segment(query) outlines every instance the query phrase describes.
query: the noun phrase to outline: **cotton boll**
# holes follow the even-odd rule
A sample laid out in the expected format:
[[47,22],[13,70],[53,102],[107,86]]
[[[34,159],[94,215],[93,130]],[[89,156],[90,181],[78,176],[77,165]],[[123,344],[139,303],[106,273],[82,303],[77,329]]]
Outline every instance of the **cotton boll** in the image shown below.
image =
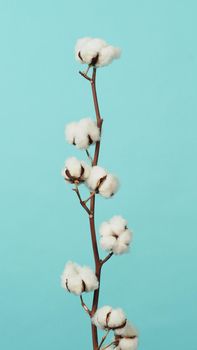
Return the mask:
[[113,247],[113,252],[115,255],[119,255],[127,252],[129,248],[129,246],[123,243],[117,241],[115,245]]
[[107,176],[107,172],[102,168],[99,166],[93,166],[91,169],[90,174],[87,180],[87,184],[90,189],[93,190],[97,190],[102,180]]
[[113,250],[115,245],[116,245],[116,238],[110,235],[109,236],[105,236],[101,237],[100,241],[100,245],[102,249],[109,251]]
[[115,330],[115,335],[118,341],[118,347],[115,349],[120,350],[136,350],[138,345],[138,333],[135,327],[128,322],[127,322],[125,327],[118,329]]
[[127,321],[127,322],[124,328],[117,329],[115,330],[115,334],[120,336],[123,337],[132,337],[136,336],[136,337],[138,336],[138,332],[134,326]]
[[113,175],[112,174],[108,174],[106,178],[99,187],[99,192],[103,197],[108,198],[115,194],[117,192],[119,185],[118,179]]
[[86,180],[89,176],[91,168],[88,164],[83,161],[81,161],[81,165],[84,170],[84,172],[82,176],[83,180]]
[[63,271],[62,278],[64,274],[68,277],[75,275],[77,275],[79,270],[78,268],[80,267],[75,263],[71,262],[73,261],[68,261],[66,265],[65,266],[64,273]]
[[98,327],[102,328],[103,329],[109,329],[107,328],[114,329],[124,327],[126,323],[126,320],[124,312],[123,313],[122,309],[113,309],[109,306],[105,306],[97,310],[93,318],[92,319],[93,324],[94,324]]
[[102,48],[100,52],[98,61],[96,65],[99,67],[105,66],[109,64],[114,60],[112,59],[116,59],[120,57],[121,51],[119,48],[116,48],[110,45],[111,46],[109,46]]
[[81,161],[74,157],[71,157],[67,159],[65,164],[65,168],[62,173],[62,174],[67,182],[79,184],[85,181],[88,177],[89,176],[91,167],[83,161]]
[[118,348],[121,350],[136,350],[138,345],[138,339],[136,336],[135,338],[131,339],[133,338],[123,338],[119,340]]
[[103,40],[98,38],[83,38],[78,40],[75,49],[75,56],[77,60],[81,63],[85,63],[91,66],[101,67],[109,64],[115,59],[119,58],[120,56],[121,50],[108,44]]
[[85,118],[81,120],[80,120],[77,127],[77,130],[75,138],[75,143],[77,148],[82,149],[86,149],[90,146],[89,145],[94,143],[100,139],[100,130],[97,126],[96,122],[95,122],[89,118]]
[[83,46],[88,43],[89,40],[90,42],[91,38],[89,37],[83,37],[85,38],[81,38],[77,40],[75,48],[75,56],[76,60],[80,62],[81,63],[86,63],[82,61],[80,57],[79,53]]
[[96,276],[92,270],[88,267],[84,266],[84,267],[80,266],[76,263],[68,262],[65,267],[65,268],[61,277],[61,284],[64,289],[77,295],[79,295],[84,292],[89,292],[98,288],[98,281]]
[[66,167],[69,171],[71,175],[72,176],[77,178],[80,177],[81,173],[81,163],[78,159],[74,157],[71,157],[67,159],[65,165]]
[[65,268],[61,277],[61,283],[62,287],[68,291],[73,293],[77,295],[81,294],[82,290],[82,283],[81,279],[79,275],[79,265],[76,264],[71,262],[68,262],[65,267]]
[[94,272],[88,267],[83,267],[81,268],[80,269],[80,276],[83,281],[85,285],[85,291],[94,291],[92,290],[98,289],[98,281],[96,276]]
[[98,127],[96,122],[89,118],[84,118],[79,121],[78,127],[85,130],[91,140],[92,143],[98,141],[99,141],[100,137],[100,131],[99,127]]
[[132,234],[130,230],[128,229],[127,229],[122,233],[121,234],[118,238],[118,241],[125,244],[129,244],[131,241]]
[[75,138],[77,134],[78,124],[77,122],[73,122],[67,125],[66,126],[65,131],[65,135],[66,139],[69,144],[75,144]]
[[131,240],[131,233],[128,229],[121,233],[120,236],[117,238],[116,243],[115,245],[114,243],[113,250],[114,254],[122,254],[128,251],[130,242]]
[[108,236],[113,234],[113,232],[111,226],[109,222],[103,222],[100,227],[99,232],[101,236]]
[[115,216],[110,219],[109,223],[111,227],[112,231],[118,235],[125,230],[126,226],[127,226],[127,222],[123,217],[119,216]]
[[83,61],[84,62],[88,64],[96,64],[96,63],[98,60],[99,54],[101,49],[107,45],[106,42],[101,39],[100,39],[94,38],[96,39],[92,39],[86,42],[86,44],[82,46],[82,47],[80,50],[80,55]]
[[107,315],[111,312],[112,308],[109,306],[104,306],[100,308],[99,308],[94,315],[92,319],[92,323],[98,327],[102,329],[108,328],[107,327]]
[[116,309],[112,309],[108,318],[107,324],[108,328],[113,329],[124,327],[126,324],[126,317],[122,309],[118,308]]
[[100,242],[101,248],[108,251],[111,251],[116,255],[122,254],[127,252],[128,251],[132,236],[132,232],[127,228],[127,222],[123,217],[119,216],[113,216],[108,222],[104,222],[101,224],[99,232],[101,237]]
[[83,284],[81,279],[79,275],[77,275],[72,277],[71,277],[67,279],[66,283],[66,287],[68,291],[75,294],[76,295],[80,295],[83,291]]
[[75,142],[76,148],[81,149],[87,149],[89,146],[89,140],[88,135],[84,130],[80,129],[78,129],[75,139]]

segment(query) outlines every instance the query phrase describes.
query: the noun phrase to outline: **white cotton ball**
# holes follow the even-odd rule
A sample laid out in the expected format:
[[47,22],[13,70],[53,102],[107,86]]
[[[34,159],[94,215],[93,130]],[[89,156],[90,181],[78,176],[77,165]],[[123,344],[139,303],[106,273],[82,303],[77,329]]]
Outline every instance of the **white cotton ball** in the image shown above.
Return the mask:
[[65,266],[65,268],[61,277],[61,283],[62,287],[68,291],[73,293],[77,295],[81,294],[82,290],[82,283],[81,279],[79,275],[79,265],[76,264],[71,262],[68,262]]
[[[101,39],[94,38],[96,39],[92,39],[86,42],[86,44],[81,47],[80,51],[80,55],[84,63],[90,64],[94,63],[93,60],[98,56],[99,58],[99,54],[101,50],[101,49],[107,45],[106,42]],[[98,61],[98,58],[97,59]]]
[[76,148],[84,150],[88,148],[89,146],[89,140],[88,135],[84,130],[78,129],[75,139],[75,142]]
[[101,236],[108,236],[113,234],[113,232],[111,226],[109,222],[104,222],[100,225],[99,232]]
[[118,178],[111,174],[107,174],[107,177],[102,183],[99,187],[99,192],[103,197],[108,198],[115,194],[117,192],[119,185]]
[[67,289],[68,291],[77,295],[80,295],[83,291],[83,286],[82,281],[79,275],[78,275],[71,277],[67,279],[66,284]]
[[124,327],[126,323],[126,317],[122,309],[118,308],[116,309],[112,309],[107,322],[108,328],[115,329],[120,327]]
[[118,241],[125,244],[129,244],[131,241],[132,234],[130,230],[128,229],[125,230],[125,231],[121,233],[122,234],[118,237]]
[[127,228],[127,221],[123,218],[120,216],[114,216],[107,222],[103,222],[100,227],[99,232],[101,236],[100,242],[101,248],[108,251],[112,251],[113,253],[117,255],[122,254],[128,251],[132,236],[132,232]]
[[100,308],[99,308],[94,315],[92,319],[92,323],[98,327],[102,329],[105,329],[107,326],[107,315],[111,312],[112,308],[109,306],[104,306]]
[[73,261],[68,261],[66,265],[65,266],[64,273],[63,271],[62,278],[65,276],[68,277],[75,275],[79,274],[78,273],[78,266],[77,264],[72,262]]
[[78,40],[76,44],[75,51],[75,56],[77,60],[81,63],[84,63],[98,67],[106,66],[114,60],[120,57],[121,51],[120,49],[112,46],[108,44],[103,40],[98,38],[90,38],[86,37],[88,38],[83,38]]
[[124,313],[121,308],[116,309],[112,309],[112,307],[108,306],[104,306],[97,310],[95,314],[92,319],[93,324],[94,324],[102,329],[108,329],[106,328],[114,329],[124,326],[126,323],[126,318]]
[[136,336],[135,338],[131,339],[133,338],[123,338],[119,340],[118,349],[121,350],[136,350],[138,345],[138,339]]
[[100,245],[103,250],[107,250],[108,251],[113,250],[113,249],[116,244],[116,238],[110,235],[109,236],[105,236],[101,237],[100,241]]
[[77,130],[75,138],[75,143],[77,148],[82,149],[87,149],[91,143],[92,144],[93,144],[100,139],[100,131],[95,121],[94,121],[89,118],[83,118],[85,119],[81,119],[78,123]]
[[62,176],[64,176],[65,180],[66,180],[72,183],[76,183],[74,182],[80,183],[86,180],[88,177],[89,176],[91,167],[83,161],[81,161],[74,157],[71,157],[67,159],[65,164],[65,168],[62,172]]
[[67,124],[65,128],[65,135],[66,139],[69,144],[75,144],[75,139],[77,134],[78,124],[77,122],[73,122],[68,124]]
[[116,244],[114,244],[113,249],[112,248],[114,254],[117,255],[119,255],[127,252],[129,248],[129,246],[123,243],[116,241]]
[[96,190],[100,182],[107,174],[107,173],[104,169],[99,166],[93,166],[91,169],[90,174],[87,180],[87,184],[90,189],[92,190]]
[[114,254],[122,254],[128,251],[130,242],[131,240],[131,232],[127,229],[121,233],[118,237],[116,241],[116,244],[114,244],[113,249]]
[[72,176],[77,178],[80,177],[81,173],[81,163],[78,159],[74,157],[71,157],[67,159],[65,165],[71,175]]
[[109,221],[109,223],[113,232],[118,235],[125,230],[126,226],[127,226],[127,222],[123,217],[119,216],[116,216],[112,217]]
[[114,60],[112,59],[116,59],[120,57],[121,51],[119,48],[116,48],[110,45],[111,46],[109,46],[102,48],[99,55],[99,59],[96,65],[99,67],[105,66],[109,64]]
[[78,126],[83,129],[87,131],[86,132],[94,143],[100,139],[100,130],[98,126],[97,125],[96,121],[93,120],[89,118],[85,118],[80,120]]
[[81,161],[81,165],[84,170],[84,172],[82,176],[83,180],[86,180],[89,176],[91,168],[88,164],[83,161]]
[[138,336],[138,332],[134,326],[129,322],[127,321],[126,325],[125,326],[125,327],[118,329],[115,330],[115,334],[120,336],[123,337],[132,337],[136,336],[136,337]]
[[96,276],[94,272],[88,267],[85,266],[80,268],[80,276],[83,281],[84,281],[85,285],[85,290],[89,292],[90,291],[94,291],[92,290],[98,289],[98,281]]
[[79,53],[83,46],[87,44],[92,38],[88,37],[83,37],[85,38],[81,38],[77,40],[75,48],[75,56],[76,60],[80,62],[81,63],[86,63],[84,62],[80,59]]
[[88,267],[85,266],[83,267],[75,263],[69,262],[68,262],[65,267],[65,268],[61,277],[61,284],[64,289],[77,295],[79,295],[84,292],[89,292],[94,290],[98,288],[98,281],[96,276],[92,270]]

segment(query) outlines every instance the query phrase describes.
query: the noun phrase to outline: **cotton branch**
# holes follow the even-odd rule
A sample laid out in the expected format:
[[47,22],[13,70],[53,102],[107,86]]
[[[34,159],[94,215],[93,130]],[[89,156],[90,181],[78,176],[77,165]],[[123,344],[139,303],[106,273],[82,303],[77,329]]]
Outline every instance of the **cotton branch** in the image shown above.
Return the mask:
[[83,76],[83,77],[89,81],[93,80],[92,79],[92,77],[91,79],[88,75],[87,77],[87,74],[84,72],[79,71],[79,74]]
[[[95,208],[96,194],[109,198],[115,194],[119,186],[118,180],[115,176],[98,165],[101,140],[101,135],[103,120],[100,113],[96,87],[96,80],[97,68],[105,66],[109,64],[120,56],[120,49],[108,44],[102,39],[87,38],[78,39],[75,49],[75,57],[80,63],[88,65],[85,72],[79,72],[82,77],[90,82],[91,89],[95,112],[96,119],[84,118],[76,122],[75,121],[67,125],[65,132],[66,139],[69,144],[76,146],[77,149],[85,150],[87,156],[91,163],[91,166],[83,161],[79,160],[74,157],[67,159],[63,173],[64,179],[68,182],[76,186],[72,189],[76,194],[81,205],[88,215],[95,268],[94,272],[90,267],[82,266],[72,262],[67,263],[61,278],[63,288],[68,292],[80,296],[81,305],[91,319],[93,350],[104,350],[113,345],[122,349],[136,349],[137,332],[129,323],[122,309],[119,308],[115,309],[110,306],[104,306],[98,309],[102,266],[114,255],[118,255],[127,251],[132,237],[132,232],[128,229],[126,220],[119,216],[115,216],[108,221],[102,224],[99,231],[101,248],[109,252],[104,259],[100,259],[95,222]],[[86,200],[82,200],[78,185],[85,183],[91,192],[89,196]],[[90,310],[83,300],[82,293],[93,292],[93,298]],[[103,345],[111,329],[114,333],[115,339],[109,344],[102,348]],[[99,344],[98,339],[97,327],[106,331]],[[91,156],[88,149],[90,145],[94,146],[94,154]],[[88,72],[92,67],[92,75]]]
[[86,148],[86,153],[88,158],[92,165],[93,161],[93,160],[88,150]]
[[73,187],[73,191],[77,194],[77,196],[81,205],[89,215],[91,215],[91,211],[90,210],[87,206],[86,204],[82,199],[77,185],[76,184],[74,189]]
[[91,313],[89,309],[85,303],[84,303],[82,295],[80,295],[81,304],[86,313],[90,314],[88,315],[91,316]]
[[106,333],[102,338],[100,343],[98,347],[98,350],[102,349],[101,348],[101,347],[105,341],[110,331],[110,329],[108,329]]
[[109,253],[102,261],[101,259],[101,265],[105,264],[112,256],[113,254],[113,252]]

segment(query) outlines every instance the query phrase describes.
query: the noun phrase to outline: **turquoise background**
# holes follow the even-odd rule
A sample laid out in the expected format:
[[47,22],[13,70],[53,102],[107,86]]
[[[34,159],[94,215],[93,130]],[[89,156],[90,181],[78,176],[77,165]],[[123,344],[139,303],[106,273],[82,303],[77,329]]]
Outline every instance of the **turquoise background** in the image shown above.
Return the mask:
[[1,171],[0,272],[0,348],[4,350],[18,350],[91,349],[91,343],[89,322],[86,315],[80,307],[78,298],[64,293],[60,286],[59,279],[65,263],[69,259],[93,266],[87,219],[69,186],[65,184],[60,174],[66,157],[77,154],[64,140],[64,126],[68,121],[94,115],[89,84],[78,75],[79,64],[74,61],[73,50],[77,38],[83,36],[98,36],[123,49],[122,59],[98,71],[98,91],[102,114],[105,119],[100,164],[118,175],[122,184],[120,192],[111,200],[97,199],[97,225],[115,214],[121,214],[129,220],[130,227],[135,231],[131,254],[113,258],[103,270],[101,304],[121,306],[140,331],[140,350],[197,349],[196,326],[197,305],[196,254],[197,243],[196,226],[196,183],[197,173],[196,156],[197,68],[196,25],[197,2],[192,0],[106,1],[94,2],[90,1],[0,0],[0,115],[1,119],[0,138]]

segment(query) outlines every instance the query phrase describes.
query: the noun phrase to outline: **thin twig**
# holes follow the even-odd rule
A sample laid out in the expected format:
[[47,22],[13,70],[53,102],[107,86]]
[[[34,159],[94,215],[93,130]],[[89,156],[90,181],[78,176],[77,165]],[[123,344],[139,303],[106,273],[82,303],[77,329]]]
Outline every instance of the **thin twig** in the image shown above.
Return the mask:
[[102,338],[98,348],[98,350],[102,349],[101,348],[101,347],[106,339],[110,331],[110,329],[108,329],[106,333]]
[[85,303],[84,303],[82,295],[80,295],[81,304],[86,313],[90,314],[88,315],[91,316],[91,313],[89,309]]
[[109,253],[102,261],[101,259],[101,265],[105,264],[112,256],[113,254],[113,252]]
[[90,195],[87,199],[83,201],[85,204],[95,195],[95,191],[91,192],[90,191]]
[[88,150],[86,148],[86,152],[87,156],[91,163],[93,162],[93,160]]
[[90,77],[86,75],[86,73],[79,71],[79,74],[83,76],[83,77],[91,82],[92,81],[92,77],[91,79]]
[[73,188],[73,191],[76,193],[80,203],[83,208],[85,209],[89,216],[91,215],[91,211],[90,210],[87,206],[86,204],[82,199],[77,185],[75,183],[75,188]]

